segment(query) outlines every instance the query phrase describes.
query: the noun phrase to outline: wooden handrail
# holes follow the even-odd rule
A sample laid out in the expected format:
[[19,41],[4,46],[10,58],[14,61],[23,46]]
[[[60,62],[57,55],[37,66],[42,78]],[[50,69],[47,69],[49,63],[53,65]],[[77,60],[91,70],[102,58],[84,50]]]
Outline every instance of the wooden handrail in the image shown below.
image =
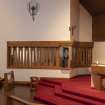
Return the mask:
[[69,41],[8,41],[7,44],[8,47],[18,47],[16,46],[25,47],[52,47],[65,46],[71,46],[73,43]]
[[23,105],[44,105],[46,104],[41,104],[29,102],[18,97],[10,94],[8,94],[7,97],[7,105],[13,105],[13,101],[15,101]]

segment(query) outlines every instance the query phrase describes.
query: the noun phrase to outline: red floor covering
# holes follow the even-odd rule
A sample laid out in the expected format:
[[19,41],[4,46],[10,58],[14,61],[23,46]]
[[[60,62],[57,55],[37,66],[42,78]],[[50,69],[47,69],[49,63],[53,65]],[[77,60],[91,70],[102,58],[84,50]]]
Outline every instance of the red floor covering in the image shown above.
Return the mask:
[[77,77],[72,79],[44,79],[39,82],[39,86],[35,97],[34,98],[39,100],[42,101],[48,105],[105,105],[105,91],[99,91],[95,89],[92,89],[90,86],[90,76],[79,76],[81,77]]

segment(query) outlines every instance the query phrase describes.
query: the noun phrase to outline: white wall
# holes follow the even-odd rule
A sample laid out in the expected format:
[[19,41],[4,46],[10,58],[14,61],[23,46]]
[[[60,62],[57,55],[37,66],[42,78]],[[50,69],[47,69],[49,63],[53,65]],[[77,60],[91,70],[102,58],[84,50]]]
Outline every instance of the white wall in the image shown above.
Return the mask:
[[87,12],[85,8],[84,10],[84,8],[81,4],[80,7],[80,18],[79,31],[79,41],[84,41],[91,42],[92,40],[92,17],[89,13],[88,10]]
[[34,24],[28,12],[27,5],[27,4],[29,0],[0,0],[0,28],[1,26],[0,35],[3,37],[0,37],[1,40],[68,40],[69,38],[69,33],[70,15],[70,5],[69,0],[37,0],[40,4],[40,9],[38,14],[35,19],[35,20]]
[[97,61],[102,64],[105,64],[105,42],[94,42],[93,56],[93,63],[96,63]]
[[[6,64],[7,62],[7,48],[6,43],[7,41],[18,40],[47,40],[56,41],[54,40],[60,41],[64,40],[65,41],[70,39],[69,31],[70,17],[70,0],[36,0],[40,3],[40,7],[39,12],[35,19],[35,22],[32,21],[32,16],[31,18],[27,9],[27,3],[31,0],[0,0],[0,60],[0,72],[1,74],[8,71],[7,70]],[[65,72],[58,70],[29,70],[23,69],[25,70],[15,70],[14,69],[15,73],[16,80],[20,80],[24,81],[25,80],[29,80],[29,78],[31,75],[42,76],[46,76],[65,77],[69,77],[69,75],[68,71],[66,72]]]
[[[62,41],[70,40],[70,31],[69,33],[70,18],[74,19],[72,18],[74,17],[70,17],[70,0],[38,0],[38,1],[40,4],[40,9],[38,14],[35,19],[35,22],[33,22],[27,10],[27,2],[30,0],[0,0],[0,60],[0,72],[1,74],[8,71],[6,66],[7,64],[7,48],[6,43],[7,41],[18,40],[47,40],[51,41],[55,40]],[[71,73],[72,74],[75,75],[74,72],[59,70],[29,70],[23,69],[25,70],[18,69],[20,70],[15,70],[14,69],[15,73],[16,80],[20,80],[25,81],[29,80],[29,77],[33,75],[36,76],[43,76],[58,77],[62,77],[69,78]],[[77,16],[79,16],[79,10],[78,9],[79,5],[77,1],[77,0],[71,2],[73,2],[73,3],[72,6],[74,9],[72,12],[74,11],[74,13],[71,13],[71,14],[78,14]],[[77,17],[74,15],[75,17],[77,27],[79,25],[79,21],[78,18],[80,17]],[[79,27],[78,27],[75,33],[77,40],[78,38]],[[73,21],[71,25],[75,25]],[[77,2],[77,4],[74,3],[75,2]],[[73,7],[77,7],[76,8],[76,9]],[[76,11],[77,10],[78,12],[76,12]]]

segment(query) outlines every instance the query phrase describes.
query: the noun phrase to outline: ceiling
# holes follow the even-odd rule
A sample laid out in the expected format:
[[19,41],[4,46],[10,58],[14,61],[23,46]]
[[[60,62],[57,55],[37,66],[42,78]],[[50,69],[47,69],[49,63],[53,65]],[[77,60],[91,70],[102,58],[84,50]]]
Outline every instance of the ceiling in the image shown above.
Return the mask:
[[89,11],[92,16],[97,16],[98,15],[105,14],[105,0],[80,0],[80,3]]

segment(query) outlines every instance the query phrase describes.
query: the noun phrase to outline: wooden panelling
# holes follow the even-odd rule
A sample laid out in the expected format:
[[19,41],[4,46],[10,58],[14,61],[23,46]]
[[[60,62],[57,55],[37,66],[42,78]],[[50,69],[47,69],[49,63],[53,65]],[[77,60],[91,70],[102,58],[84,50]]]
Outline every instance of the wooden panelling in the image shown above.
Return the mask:
[[104,14],[105,12],[105,0],[80,0],[80,3],[90,12],[92,16],[97,16],[101,14]]
[[93,19],[92,23],[93,21],[92,26],[93,24],[92,29],[92,37],[93,41],[99,41],[97,42],[101,41],[105,41],[105,0],[80,0],[80,2],[85,8],[86,10],[87,8],[88,12],[90,12],[92,16],[92,21]]
[[92,35],[93,41],[105,41],[105,14],[97,16],[96,15],[93,19],[93,37]]

